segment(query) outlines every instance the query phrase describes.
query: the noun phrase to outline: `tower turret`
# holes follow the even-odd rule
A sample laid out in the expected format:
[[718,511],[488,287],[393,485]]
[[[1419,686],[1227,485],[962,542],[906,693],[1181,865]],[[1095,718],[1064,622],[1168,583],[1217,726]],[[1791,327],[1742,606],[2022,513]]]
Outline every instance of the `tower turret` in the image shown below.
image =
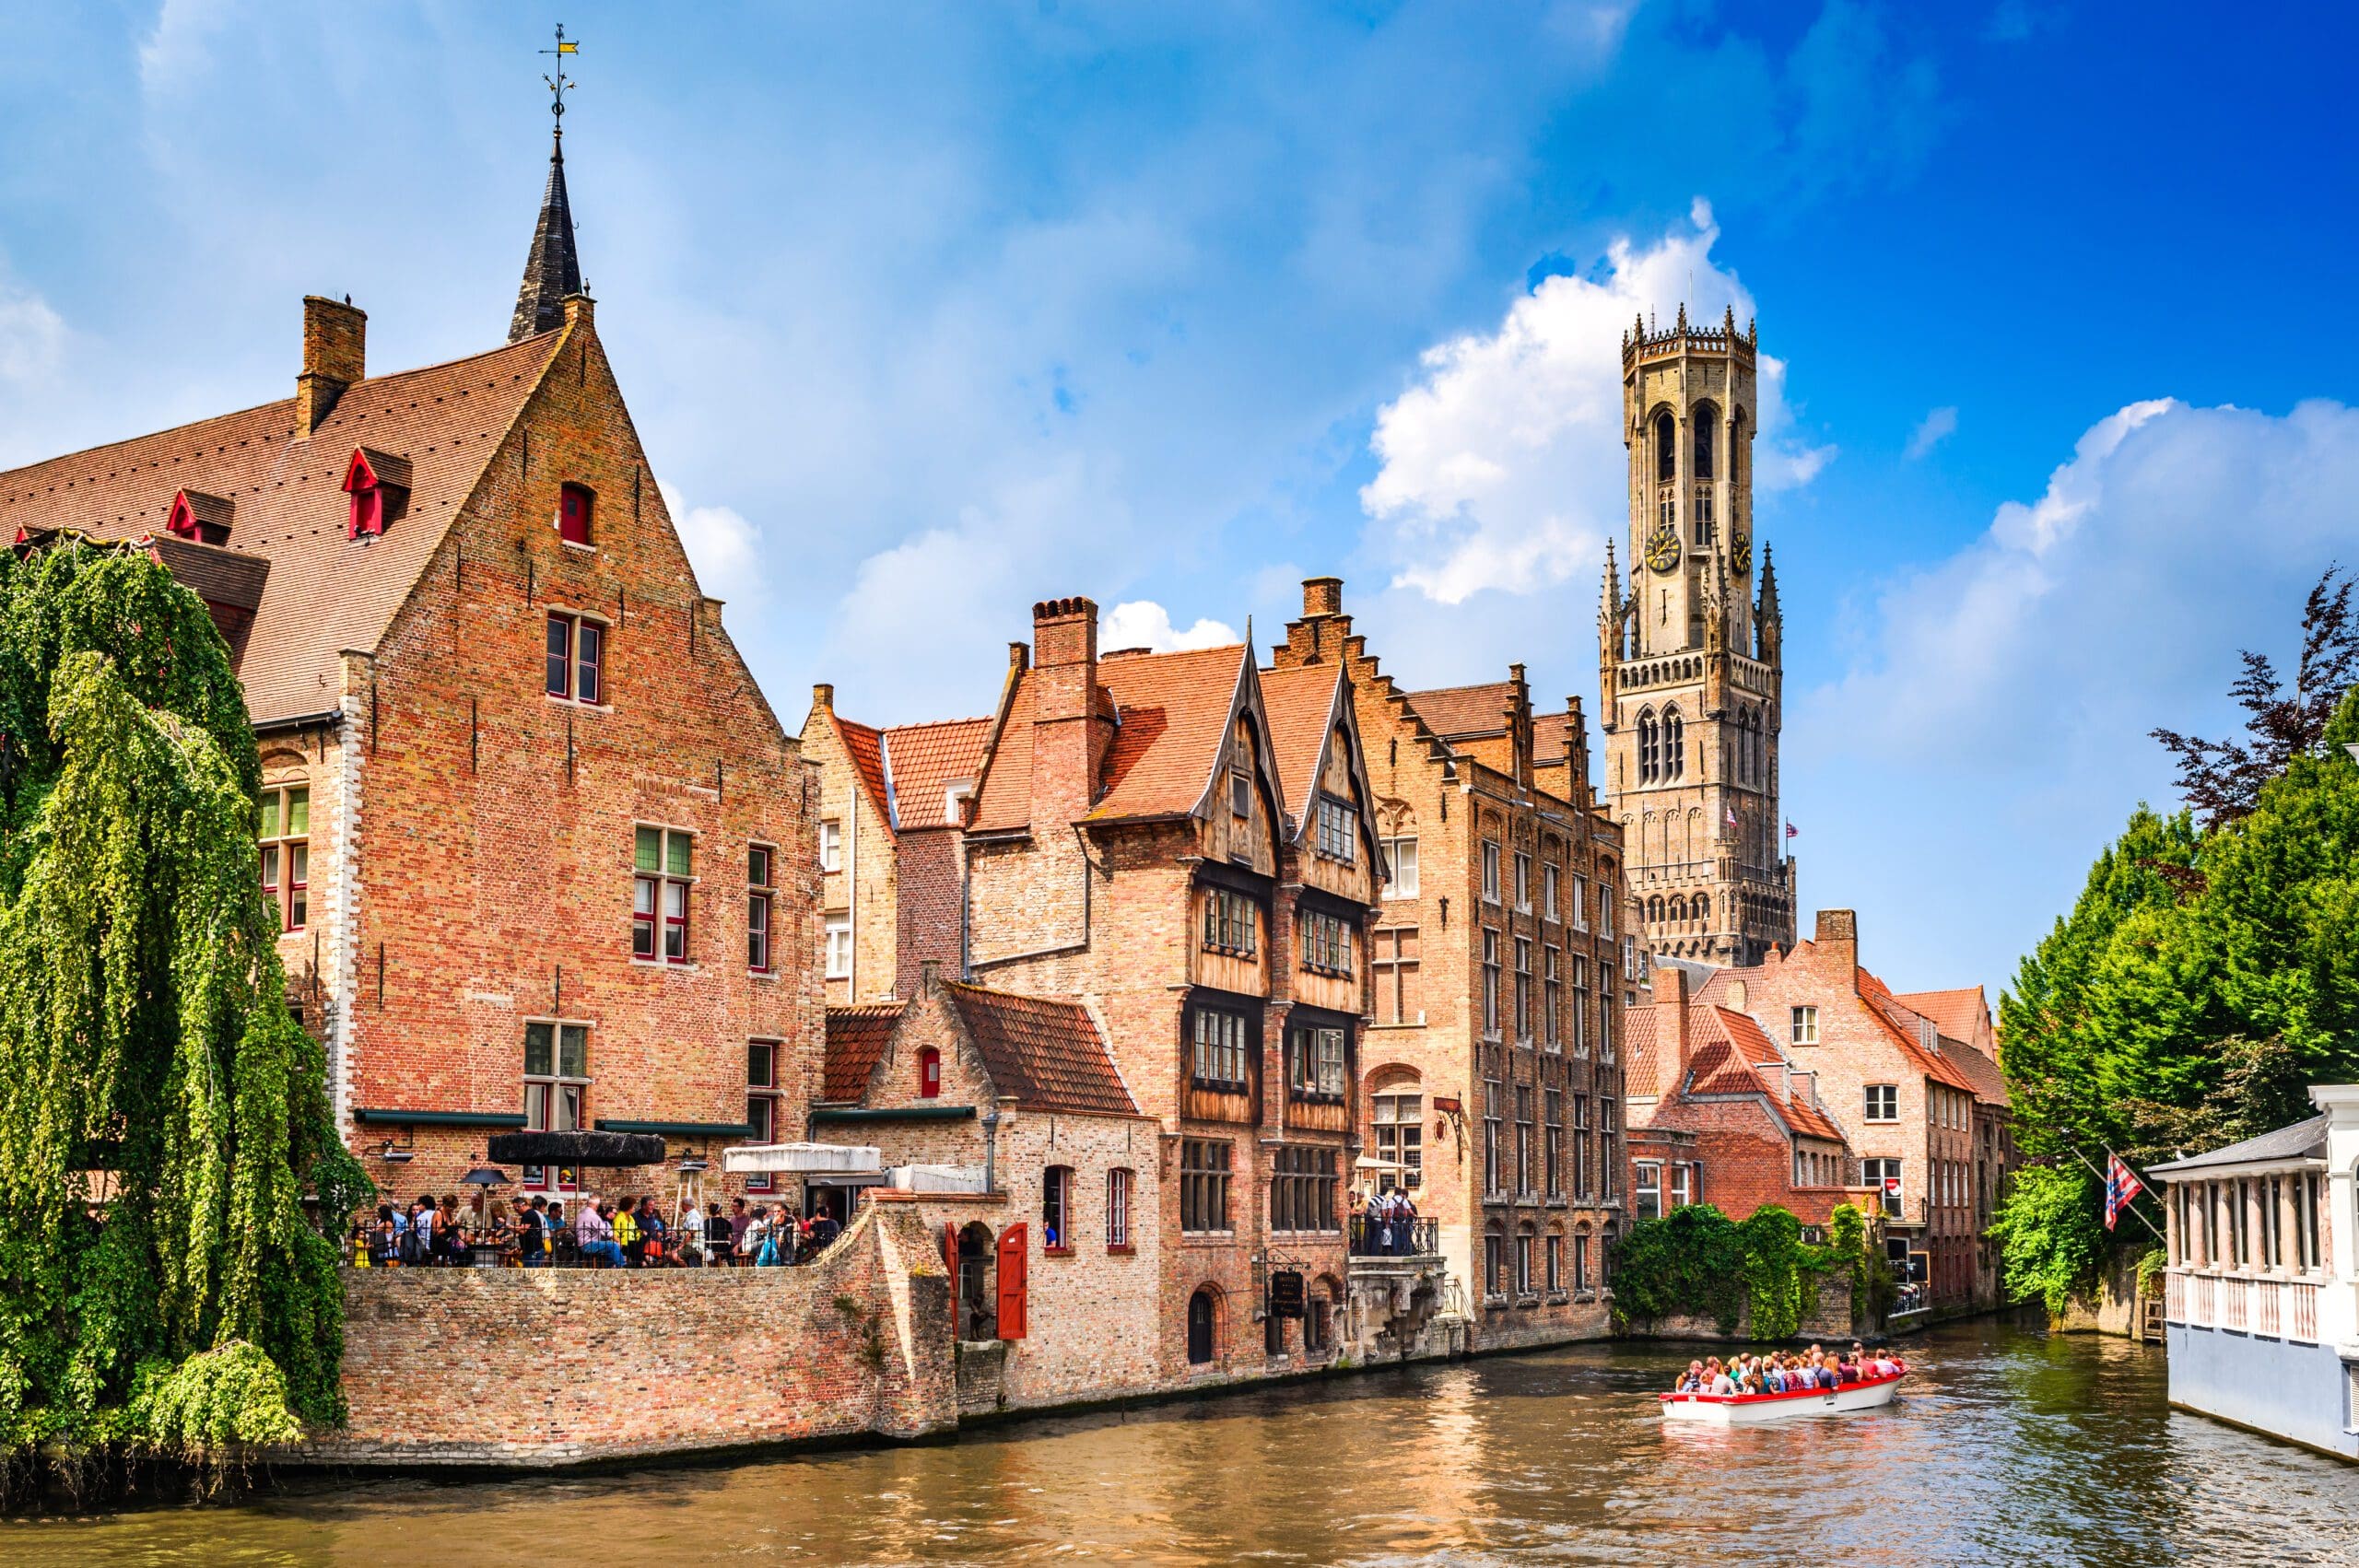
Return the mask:
[[564,324],[564,299],[584,294],[565,176],[562,148],[562,116],[566,111],[565,99],[572,85],[564,71],[564,58],[576,53],[577,43],[565,38],[562,25],[557,30],[557,48],[543,52],[557,57],[556,76],[546,77],[552,95],[553,146],[543,200],[530,246],[508,339],[512,343]]

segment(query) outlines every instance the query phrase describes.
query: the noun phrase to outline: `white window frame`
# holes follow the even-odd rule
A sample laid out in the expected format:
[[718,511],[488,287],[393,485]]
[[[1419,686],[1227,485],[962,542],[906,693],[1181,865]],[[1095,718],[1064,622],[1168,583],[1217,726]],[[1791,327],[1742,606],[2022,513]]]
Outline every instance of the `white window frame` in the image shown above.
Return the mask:
[[825,819],[818,825],[818,848],[819,869],[825,873],[839,872],[842,868],[842,822],[838,819]]
[[1385,900],[1414,899],[1419,895],[1419,881],[1417,850],[1418,841],[1416,836],[1401,836],[1382,840],[1389,872],[1381,896]]
[[1795,1005],[1790,1010],[1790,1038],[1793,1045],[1817,1045],[1820,1039],[1818,1012],[1816,1005]]
[[844,980],[851,976],[852,942],[852,922],[849,913],[826,917],[824,934],[825,978]]

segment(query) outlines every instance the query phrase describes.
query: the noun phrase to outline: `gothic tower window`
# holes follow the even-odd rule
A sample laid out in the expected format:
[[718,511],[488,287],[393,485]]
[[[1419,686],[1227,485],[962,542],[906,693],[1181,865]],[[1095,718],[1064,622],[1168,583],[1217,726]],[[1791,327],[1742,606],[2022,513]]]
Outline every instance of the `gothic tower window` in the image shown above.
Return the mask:
[[1639,779],[1641,783],[1656,782],[1660,776],[1660,747],[1658,723],[1651,709],[1642,711],[1638,720]]
[[1665,709],[1661,722],[1661,777],[1673,781],[1684,776],[1684,722],[1676,708]]
[[1687,905],[1683,895],[1673,895],[1669,901],[1668,909],[1669,919],[1674,922],[1684,921],[1687,918]]
[[1717,436],[1717,415],[1711,405],[1703,404],[1696,409],[1692,417],[1692,476],[1699,480],[1712,480],[1715,476],[1715,446]]
[[1695,897],[1691,908],[1692,918],[1699,923],[1709,923],[1711,902],[1708,894],[1698,893]]
[[1676,445],[1675,426],[1672,415],[1668,410],[1658,413],[1654,424],[1654,441],[1658,482],[1669,483],[1676,478]]
[[1655,895],[1649,899],[1648,906],[1648,918],[1650,923],[1660,924],[1663,921],[1665,912],[1664,902],[1661,895]]

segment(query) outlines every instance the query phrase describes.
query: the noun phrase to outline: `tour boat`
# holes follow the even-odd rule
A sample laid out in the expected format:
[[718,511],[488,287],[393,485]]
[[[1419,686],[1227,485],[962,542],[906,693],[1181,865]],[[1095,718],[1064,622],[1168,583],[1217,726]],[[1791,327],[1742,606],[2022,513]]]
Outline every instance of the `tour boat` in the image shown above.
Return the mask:
[[1897,1371],[1888,1375],[1843,1385],[1832,1391],[1815,1388],[1780,1394],[1718,1395],[1696,1393],[1660,1393],[1663,1419],[1723,1426],[1766,1422],[1794,1417],[1844,1413],[1889,1405],[1908,1368],[1903,1362]]

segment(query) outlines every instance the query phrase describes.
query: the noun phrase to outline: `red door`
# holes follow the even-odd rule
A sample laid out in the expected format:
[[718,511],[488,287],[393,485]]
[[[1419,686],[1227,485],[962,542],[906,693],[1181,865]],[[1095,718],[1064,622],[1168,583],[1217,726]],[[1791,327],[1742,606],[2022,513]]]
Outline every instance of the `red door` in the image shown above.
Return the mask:
[[1006,1340],[1020,1340],[1027,1337],[1027,1227],[1020,1223],[1008,1228],[998,1240],[998,1337]]
[[943,1244],[943,1256],[949,1286],[949,1307],[954,1340],[958,1337],[958,1321],[961,1285],[958,1249],[958,1229],[956,1223],[945,1223]]

